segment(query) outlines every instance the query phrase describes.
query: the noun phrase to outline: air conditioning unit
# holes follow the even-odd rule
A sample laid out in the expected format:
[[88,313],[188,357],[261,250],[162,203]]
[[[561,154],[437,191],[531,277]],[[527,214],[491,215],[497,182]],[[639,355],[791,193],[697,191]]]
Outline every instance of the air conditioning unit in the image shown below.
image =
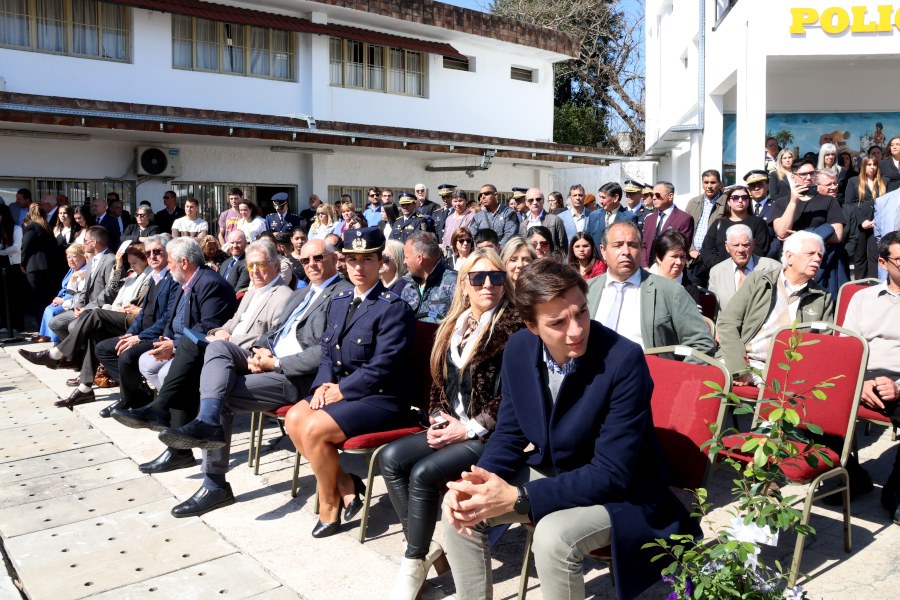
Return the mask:
[[144,146],[138,146],[135,151],[135,175],[140,176],[171,178],[181,177],[182,167],[180,150],[176,148],[167,148]]

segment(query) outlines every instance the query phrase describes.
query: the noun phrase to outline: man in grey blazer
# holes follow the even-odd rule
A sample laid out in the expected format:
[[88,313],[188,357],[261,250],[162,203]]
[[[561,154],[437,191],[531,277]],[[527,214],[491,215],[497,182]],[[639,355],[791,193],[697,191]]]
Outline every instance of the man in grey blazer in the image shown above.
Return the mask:
[[[601,250],[608,266],[607,273],[592,279],[588,283],[587,303],[591,318],[645,348],[677,345],[690,347],[711,357],[715,355],[715,342],[694,301],[678,282],[641,270],[642,233],[634,221],[618,221],[605,229],[601,238]],[[684,361],[702,364],[698,360],[688,357]],[[674,354],[662,355],[674,359]]]
[[[92,226],[87,229],[85,236],[85,251],[93,254],[85,270],[85,286],[73,297],[73,309],[61,312],[50,320],[49,325],[52,331],[63,340],[69,335],[69,329],[84,310],[100,307],[111,302],[115,297],[116,293],[106,288],[115,265],[115,254],[109,250],[109,235],[106,229],[100,226]],[[71,360],[75,357],[66,357]]]
[[617,182],[608,182],[599,188],[598,195],[598,202],[600,209],[591,213],[588,219],[587,231],[592,235],[595,244],[599,243],[604,229],[613,223],[623,221],[633,221],[637,223],[638,219],[637,215],[621,205],[622,189]]
[[747,276],[754,271],[769,271],[781,268],[781,263],[771,258],[754,256],[755,242],[752,231],[747,225],[737,224],[726,229],[726,249],[731,258],[716,265],[710,270],[709,283],[709,289],[717,295],[720,312],[727,305]]
[[544,211],[544,196],[540,189],[533,188],[526,191],[525,201],[528,208],[519,227],[519,234],[524,236],[530,227],[536,225],[544,226],[551,232],[552,242],[555,248],[564,252],[568,252],[568,239],[565,227],[562,221],[558,216]]
[[321,352],[320,339],[326,327],[326,311],[331,298],[342,291],[352,289],[352,285],[337,275],[337,257],[333,247],[322,240],[309,240],[301,250],[301,262],[311,283],[292,294],[274,326],[259,338],[249,351],[227,341],[214,341],[207,349],[200,378],[201,405],[198,418],[182,427],[163,430],[159,439],[170,447],[186,449],[198,447],[204,450],[201,471],[206,475],[201,487],[191,498],[171,509],[175,517],[198,516],[235,502],[230,485],[224,480],[229,464],[233,415],[237,413],[268,411],[295,404],[307,395],[318,370]]

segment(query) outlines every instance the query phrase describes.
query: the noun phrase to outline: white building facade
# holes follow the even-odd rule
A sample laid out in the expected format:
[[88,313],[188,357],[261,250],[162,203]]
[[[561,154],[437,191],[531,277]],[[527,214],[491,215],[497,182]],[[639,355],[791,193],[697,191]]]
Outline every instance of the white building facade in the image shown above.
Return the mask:
[[[197,0],[0,0],[0,193],[8,201],[18,187],[29,187],[35,195],[66,193],[74,203],[110,191],[121,192],[128,208],[145,199],[160,209],[165,189],[200,198],[208,220],[224,208],[226,188],[240,186],[263,207],[274,192],[288,191],[294,210],[302,210],[311,192],[324,199],[348,192],[361,204],[369,185],[408,190],[421,181],[434,191],[442,182],[473,190],[490,181],[503,190],[547,183],[552,167],[604,164],[600,150],[553,145],[553,64],[577,54],[578,42],[571,36],[440,3],[379,2],[364,0],[339,6],[317,1],[277,0],[208,3]],[[138,147],[158,147],[178,161],[178,171],[161,177],[142,175],[135,168]],[[450,166],[462,170],[445,172],[426,169]]]
[[674,182],[679,204],[700,193],[700,174],[707,169],[724,169],[727,177],[740,179],[748,170],[764,168],[766,135],[777,135],[780,145],[802,155],[818,151],[820,138],[828,137],[854,158],[873,144],[885,146],[880,136],[900,135],[900,117],[896,101],[900,80],[892,75],[900,71],[900,4],[855,2],[842,4],[837,0],[802,2],[795,0],[648,0],[646,7],[647,156],[659,159],[657,178]]

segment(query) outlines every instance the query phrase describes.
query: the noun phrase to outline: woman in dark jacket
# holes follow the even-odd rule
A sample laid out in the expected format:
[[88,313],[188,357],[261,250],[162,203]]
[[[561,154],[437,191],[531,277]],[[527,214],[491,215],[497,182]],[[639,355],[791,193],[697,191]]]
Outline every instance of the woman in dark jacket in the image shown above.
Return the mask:
[[747,225],[752,230],[755,243],[754,254],[758,256],[766,256],[768,252],[770,243],[768,226],[764,219],[754,215],[749,211],[750,199],[748,188],[742,185],[730,187],[725,193],[727,199],[722,217],[718,219],[709,226],[700,251],[700,259],[707,268],[711,269],[719,263],[730,258],[726,248],[727,239],[726,234],[728,228],[733,225],[740,224]]
[[886,158],[883,158],[878,164],[880,172],[888,193],[900,188],[900,136],[895,136],[889,140],[887,147]]
[[685,269],[689,252],[689,243],[683,234],[675,230],[669,230],[656,237],[651,247],[651,265],[650,272],[675,281],[681,284],[699,307],[700,303],[700,291],[698,285],[689,276]]
[[439,571],[446,566],[442,549],[432,538],[440,506],[441,490],[447,482],[458,479],[461,472],[477,462],[495,425],[500,402],[499,381],[503,350],[511,335],[525,326],[511,301],[512,289],[499,255],[491,249],[478,249],[460,266],[457,286],[449,313],[437,332],[431,358],[432,385],[429,399],[430,427],[427,431],[392,442],[380,454],[380,464],[391,501],[400,518],[407,541],[407,549],[390,600],[414,600],[433,564]]
[[855,279],[878,277],[878,256],[877,243],[873,235],[874,229],[875,199],[887,193],[886,185],[883,180],[880,171],[878,161],[872,157],[864,157],[861,161],[861,174],[849,180],[845,193],[845,210],[853,210],[856,214],[858,224],[858,239],[853,256],[847,257],[853,261]]
[[8,332],[11,338],[14,334],[14,330],[24,331],[24,320],[23,303],[19,295],[24,285],[24,277],[21,267],[22,228],[16,224],[9,207],[4,204],[0,206],[0,327]]
[[56,241],[49,228],[44,211],[38,204],[32,204],[23,222],[22,253],[22,271],[26,276],[29,308],[39,324],[43,315],[43,310],[53,297],[53,293],[60,282],[53,277],[54,272],[58,270],[54,264],[54,259],[56,251]]
[[144,242],[146,238],[161,233],[159,227],[153,224],[154,214],[151,209],[142,205],[136,212],[135,217],[136,222],[127,226],[121,238],[121,242],[129,241],[133,244]]
[[790,197],[790,183],[791,171],[794,160],[793,152],[787,148],[780,151],[776,160],[776,170],[771,172],[769,176],[769,197],[774,202],[783,197]]

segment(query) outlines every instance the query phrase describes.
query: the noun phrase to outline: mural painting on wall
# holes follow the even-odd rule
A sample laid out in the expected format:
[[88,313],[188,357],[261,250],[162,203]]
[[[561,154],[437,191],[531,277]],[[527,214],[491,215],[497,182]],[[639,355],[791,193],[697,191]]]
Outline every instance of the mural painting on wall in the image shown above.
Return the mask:
[[[884,150],[889,139],[900,134],[900,112],[886,113],[778,113],[766,115],[766,137],[776,137],[780,148],[787,148],[793,151],[795,157],[800,158],[810,153],[817,154],[821,144],[829,141],[836,146],[839,154],[847,152],[857,168],[859,155],[865,155],[872,146],[879,146]],[[723,176],[728,183],[735,183],[736,155],[736,114],[725,114],[723,118]],[[764,141],[760,139],[760,163],[752,168],[763,168],[765,156]]]

